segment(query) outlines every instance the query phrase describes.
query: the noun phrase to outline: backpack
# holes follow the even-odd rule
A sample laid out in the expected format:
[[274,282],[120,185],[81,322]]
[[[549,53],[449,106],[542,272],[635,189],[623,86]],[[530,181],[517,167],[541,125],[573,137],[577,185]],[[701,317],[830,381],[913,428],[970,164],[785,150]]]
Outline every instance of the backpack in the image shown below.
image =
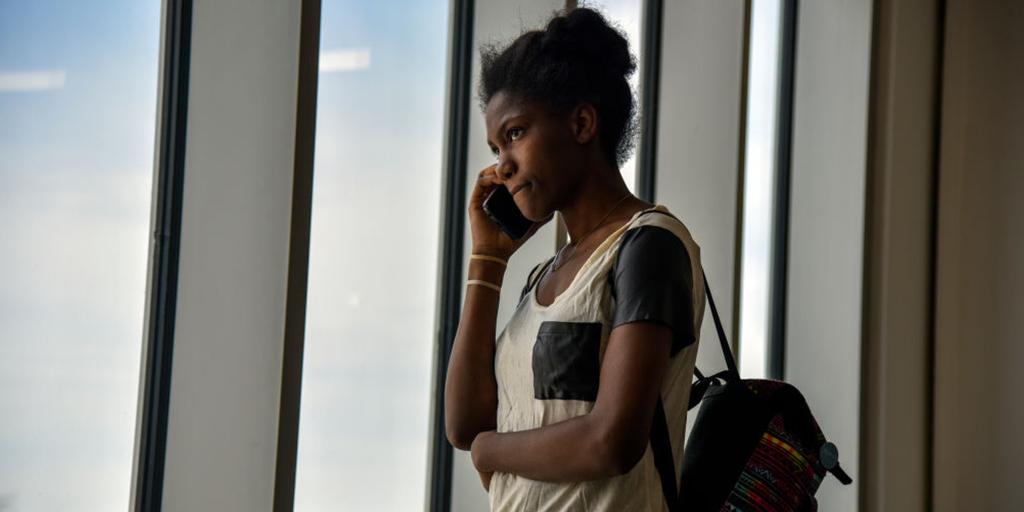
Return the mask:
[[664,408],[660,398],[657,403],[651,431],[651,446],[669,511],[742,511],[746,512],[817,511],[817,503],[814,496],[826,472],[833,474],[845,486],[853,481],[839,466],[837,446],[826,440],[801,393],[793,386],[779,380],[741,379],[705,277],[705,289],[727,366],[725,371],[706,377],[695,367],[696,382],[692,383],[689,410],[703,402],[684,449],[680,486],[677,493],[674,463]]

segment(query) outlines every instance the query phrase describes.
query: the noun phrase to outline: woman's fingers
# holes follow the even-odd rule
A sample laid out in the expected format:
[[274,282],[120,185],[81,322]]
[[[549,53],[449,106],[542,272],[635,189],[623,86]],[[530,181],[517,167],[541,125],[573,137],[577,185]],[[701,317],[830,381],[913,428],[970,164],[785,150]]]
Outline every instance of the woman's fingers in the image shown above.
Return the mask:
[[478,175],[477,183],[471,196],[471,203],[474,205],[482,204],[484,196],[488,193],[497,185],[496,166],[492,165],[482,170]]

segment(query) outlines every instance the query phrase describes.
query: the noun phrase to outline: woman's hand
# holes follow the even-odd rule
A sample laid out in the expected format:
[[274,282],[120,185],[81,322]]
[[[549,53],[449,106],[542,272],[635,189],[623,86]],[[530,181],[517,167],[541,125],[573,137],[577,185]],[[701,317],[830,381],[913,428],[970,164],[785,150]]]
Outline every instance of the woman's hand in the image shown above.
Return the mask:
[[481,458],[481,454],[484,443],[486,443],[487,437],[497,433],[492,430],[490,431],[484,431],[479,433],[474,440],[471,447],[471,457],[475,467],[479,473],[484,489],[489,492],[490,483],[494,472],[484,467]]
[[488,492],[493,475],[493,472],[486,472],[477,470],[485,491]]
[[553,218],[554,212],[544,220],[534,223],[524,236],[517,240],[513,240],[504,233],[498,225],[494,223],[483,209],[482,204],[492,190],[501,185],[501,181],[496,175],[496,165],[491,165],[480,172],[473,191],[470,197],[468,211],[471,229],[473,253],[490,255],[507,259],[520,247],[542,226]]

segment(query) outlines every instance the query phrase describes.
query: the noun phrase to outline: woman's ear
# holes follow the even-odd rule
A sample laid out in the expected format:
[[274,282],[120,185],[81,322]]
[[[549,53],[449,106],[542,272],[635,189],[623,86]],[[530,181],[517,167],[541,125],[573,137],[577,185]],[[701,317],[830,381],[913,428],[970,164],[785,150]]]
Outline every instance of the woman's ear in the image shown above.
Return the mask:
[[571,120],[574,137],[577,142],[585,145],[597,136],[597,116],[596,109],[589,103],[584,102],[577,106],[573,111],[571,115]]

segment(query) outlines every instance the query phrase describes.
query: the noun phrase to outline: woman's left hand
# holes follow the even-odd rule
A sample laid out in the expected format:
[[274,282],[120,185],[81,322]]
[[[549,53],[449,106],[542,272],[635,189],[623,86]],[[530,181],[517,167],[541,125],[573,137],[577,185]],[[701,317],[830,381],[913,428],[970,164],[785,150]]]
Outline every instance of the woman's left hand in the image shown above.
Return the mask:
[[473,464],[478,471],[485,472],[491,472],[492,469],[484,466],[484,451],[488,438],[496,434],[495,430],[486,431],[480,432],[474,439],[471,446],[471,453]]
[[489,491],[490,483],[494,472],[482,467],[482,454],[484,445],[488,437],[495,434],[495,430],[481,432],[475,437],[471,447],[471,454],[473,463],[479,474],[485,491]]
[[493,472],[478,471],[481,481],[485,491],[489,492],[490,483],[493,475]]

